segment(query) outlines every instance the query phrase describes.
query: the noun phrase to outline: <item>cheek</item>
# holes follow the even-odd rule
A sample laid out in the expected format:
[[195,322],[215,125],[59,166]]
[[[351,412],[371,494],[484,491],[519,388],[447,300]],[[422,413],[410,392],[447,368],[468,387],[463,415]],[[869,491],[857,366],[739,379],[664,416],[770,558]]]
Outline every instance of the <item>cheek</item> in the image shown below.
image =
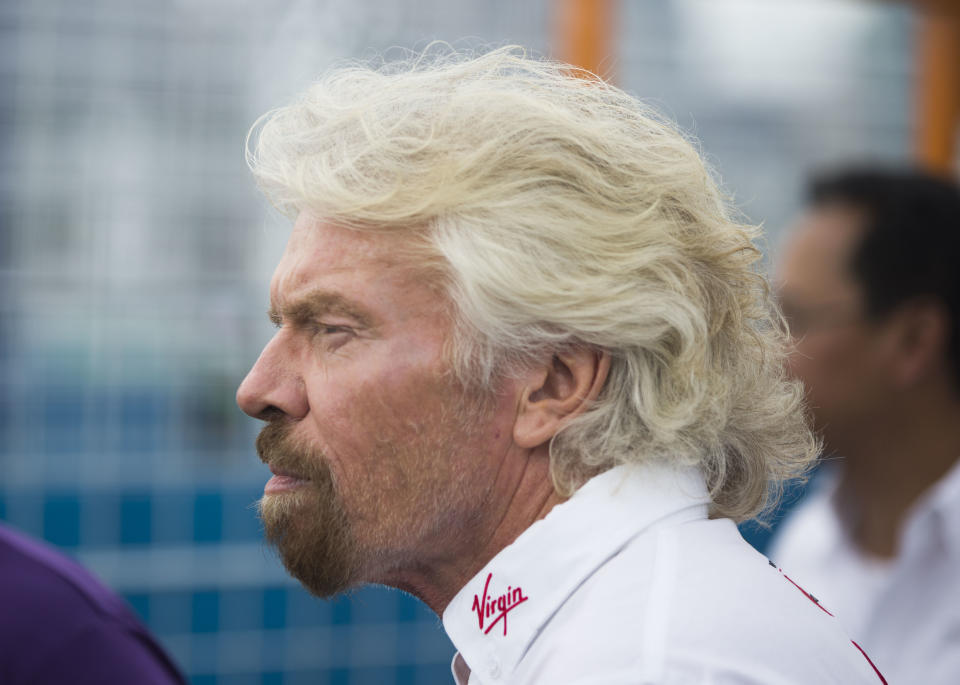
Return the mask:
[[872,369],[870,345],[854,336],[833,335],[828,336],[812,337],[800,342],[790,360],[791,375],[803,381],[813,410],[826,418],[839,419],[844,416],[856,414],[863,410],[877,391],[877,375]]
[[310,406],[309,425],[313,442],[319,446],[337,476],[349,476],[351,471],[361,471],[366,468],[363,464],[369,457],[379,435],[390,419],[381,412],[381,404],[371,384],[352,382],[337,383],[327,376],[322,389],[307,381]]
[[345,474],[385,467],[385,452],[402,452],[413,450],[446,422],[445,417],[453,401],[443,386],[440,373],[429,367],[388,363],[380,365],[369,359],[364,365],[354,364],[342,369],[329,369],[315,378],[307,380],[310,409],[310,428],[336,472]]
[[812,387],[828,383],[849,371],[859,363],[862,350],[849,339],[832,334],[812,334],[796,343],[796,348],[790,359],[790,368],[793,375]]

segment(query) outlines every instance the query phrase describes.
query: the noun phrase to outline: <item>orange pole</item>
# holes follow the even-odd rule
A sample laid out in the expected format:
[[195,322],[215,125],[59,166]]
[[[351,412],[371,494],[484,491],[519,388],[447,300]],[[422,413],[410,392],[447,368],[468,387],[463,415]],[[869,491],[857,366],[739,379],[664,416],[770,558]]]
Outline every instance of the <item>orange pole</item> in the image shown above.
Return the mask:
[[615,0],[555,0],[555,52],[558,58],[607,79],[611,79],[613,68],[612,33]]
[[923,3],[919,19],[919,30],[917,38],[917,73],[915,154],[919,164],[936,172],[955,175],[957,171],[957,138],[960,121],[960,10],[951,2]]

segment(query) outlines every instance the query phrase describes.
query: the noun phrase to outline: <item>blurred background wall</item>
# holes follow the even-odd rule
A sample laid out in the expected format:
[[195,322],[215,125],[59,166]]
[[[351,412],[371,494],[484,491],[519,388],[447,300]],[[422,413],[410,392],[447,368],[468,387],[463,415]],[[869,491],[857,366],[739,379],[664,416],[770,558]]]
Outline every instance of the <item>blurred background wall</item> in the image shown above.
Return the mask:
[[[294,94],[334,61],[445,40],[469,47],[518,43],[546,55],[563,56],[557,3],[546,0],[330,0],[249,1],[5,0],[0,4],[0,519],[67,550],[125,596],[196,683],[447,683],[452,647],[428,609],[397,591],[370,588],[329,604],[312,599],[290,580],[265,545],[252,507],[268,475],[252,448],[258,425],[234,407],[234,390],[272,332],[265,313],[269,275],[287,237],[288,224],[259,199],[243,163],[244,136],[256,116]],[[912,154],[916,15],[906,4],[842,0],[624,0],[616,4],[603,69],[622,86],[664,111],[696,136],[725,187],[751,221],[765,223],[771,245],[798,207],[803,178],[813,167],[854,157],[904,161]]]

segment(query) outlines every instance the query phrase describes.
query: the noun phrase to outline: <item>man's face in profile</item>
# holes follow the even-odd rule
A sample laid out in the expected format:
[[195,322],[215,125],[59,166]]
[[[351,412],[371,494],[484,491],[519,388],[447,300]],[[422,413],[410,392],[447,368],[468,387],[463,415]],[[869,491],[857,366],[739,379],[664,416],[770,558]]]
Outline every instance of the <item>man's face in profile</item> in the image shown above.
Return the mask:
[[326,597],[361,582],[387,582],[412,567],[425,566],[452,556],[467,543],[497,474],[489,456],[501,449],[509,431],[494,428],[512,417],[513,406],[467,392],[451,373],[445,352],[450,332],[447,302],[415,270],[397,258],[402,237],[359,233],[301,215],[271,284],[271,317],[279,328],[238,391],[238,404],[250,415],[268,421],[257,441],[258,451],[275,475],[266,486],[260,509],[268,538],[276,544],[288,569],[314,593]]
[[795,348],[790,358],[791,375],[803,381],[817,428],[824,432],[829,448],[843,450],[844,436],[852,430],[860,430],[871,418],[874,406],[885,395],[880,370],[884,363],[877,326],[868,319],[865,312],[863,290],[851,272],[850,263],[863,234],[863,216],[854,209],[840,205],[830,205],[809,211],[793,229],[779,263],[776,276],[780,304],[790,326]]

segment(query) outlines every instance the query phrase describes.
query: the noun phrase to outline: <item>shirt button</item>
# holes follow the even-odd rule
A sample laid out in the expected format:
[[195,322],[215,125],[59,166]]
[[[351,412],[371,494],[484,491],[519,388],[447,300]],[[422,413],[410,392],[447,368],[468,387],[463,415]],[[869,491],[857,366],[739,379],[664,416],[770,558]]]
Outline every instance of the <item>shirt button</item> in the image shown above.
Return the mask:
[[494,679],[498,679],[501,675],[501,667],[499,661],[495,657],[491,656],[488,660],[488,672],[490,677]]

